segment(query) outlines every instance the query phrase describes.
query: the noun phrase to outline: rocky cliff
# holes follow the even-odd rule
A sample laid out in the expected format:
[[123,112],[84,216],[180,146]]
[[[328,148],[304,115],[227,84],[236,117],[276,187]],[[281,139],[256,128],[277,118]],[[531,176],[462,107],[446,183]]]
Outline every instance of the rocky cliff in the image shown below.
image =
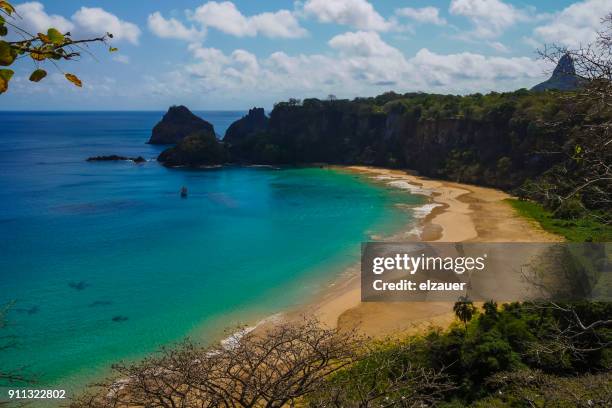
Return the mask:
[[376,98],[326,101],[307,99],[300,103],[278,103],[271,113],[267,127],[254,134],[236,132],[232,137],[233,142],[228,148],[232,158],[256,163],[293,164],[322,162],[341,164],[363,164],[414,169],[425,175],[504,188],[512,188],[551,165],[551,157],[539,153],[543,146],[554,141],[556,135],[539,123],[559,111],[557,96],[521,90],[513,93],[463,96],[418,94],[382,95]]
[[209,134],[215,136],[214,128],[210,123],[193,114],[186,106],[172,106],[163,117],[161,121],[156,124],[152,131],[151,137],[148,143],[153,144],[176,144],[189,135],[196,132],[204,134]]

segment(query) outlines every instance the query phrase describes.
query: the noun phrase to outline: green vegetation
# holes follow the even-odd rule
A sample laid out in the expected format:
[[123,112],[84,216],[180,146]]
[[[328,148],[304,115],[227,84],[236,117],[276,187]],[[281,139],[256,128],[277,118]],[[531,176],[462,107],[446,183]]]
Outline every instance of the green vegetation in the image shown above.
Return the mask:
[[553,212],[546,209],[540,204],[532,201],[513,199],[506,200],[520,215],[537,221],[546,231],[563,236],[570,242],[608,242],[612,241],[612,226],[601,222],[592,214],[587,213],[581,215],[577,218],[565,219],[554,216]]
[[[486,302],[482,312],[477,313],[464,329],[463,325],[453,325],[448,331],[432,330],[423,335],[410,337],[401,342],[391,341],[377,344],[360,362],[329,377],[327,383],[342,385],[322,387],[323,391],[310,398],[314,406],[354,407],[361,406],[431,406],[434,402],[440,407],[547,407],[606,406],[610,401],[612,354],[609,344],[612,339],[612,330],[602,327],[589,331],[579,331],[572,320],[570,310],[589,318],[588,323],[608,318],[612,313],[612,304],[584,303],[568,306],[551,307],[535,304],[506,304],[499,308],[493,302]],[[342,390],[332,395],[329,390]],[[404,400],[416,405],[403,405]]]
[[[74,400],[71,408],[161,407],[309,407],[313,408],[402,407],[480,408],[489,407],[609,407],[612,402],[612,319],[612,303],[580,302],[569,304],[541,303],[505,304],[500,307],[494,302],[486,302],[480,310],[463,301],[455,309],[460,320],[446,330],[435,329],[399,340],[373,341],[356,335],[351,331],[324,328],[315,320],[280,323],[261,333],[247,332],[229,347],[221,344],[204,347],[188,342],[169,348],[140,362],[114,365],[115,376],[91,388],[90,392]],[[131,379],[117,388],[116,378]]]

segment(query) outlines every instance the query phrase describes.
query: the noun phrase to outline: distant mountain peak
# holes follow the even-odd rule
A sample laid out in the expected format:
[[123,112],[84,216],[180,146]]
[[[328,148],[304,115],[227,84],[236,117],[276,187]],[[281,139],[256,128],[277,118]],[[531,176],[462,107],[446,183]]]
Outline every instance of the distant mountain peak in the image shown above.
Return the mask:
[[564,91],[568,91],[576,89],[580,84],[579,78],[577,77],[573,59],[570,54],[566,53],[559,60],[555,68],[551,77],[547,80],[537,85],[532,88],[533,91],[542,91],[550,89],[554,89]]

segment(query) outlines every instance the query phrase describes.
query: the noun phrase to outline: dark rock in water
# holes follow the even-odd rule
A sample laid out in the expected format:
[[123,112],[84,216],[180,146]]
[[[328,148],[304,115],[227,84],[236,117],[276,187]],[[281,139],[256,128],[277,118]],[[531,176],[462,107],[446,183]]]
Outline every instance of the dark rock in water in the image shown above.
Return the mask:
[[119,315],[118,316],[114,316],[112,319],[113,322],[123,322],[128,320],[128,317]]
[[574,90],[580,86],[580,80],[576,75],[573,59],[569,54],[564,54],[559,61],[551,77],[547,80],[537,85],[532,88],[533,91],[542,91],[550,89],[565,91],[569,91]]
[[152,135],[148,143],[153,144],[175,144],[179,142],[189,135],[196,132],[205,134],[209,134],[215,137],[213,125],[197,116],[192,113],[189,109],[184,106],[172,106],[164,116],[162,120],[156,124],[152,131]]
[[85,161],[132,161],[135,163],[141,163],[146,162],[146,159],[141,156],[135,157],[130,157],[115,155],[107,155],[105,156],[96,156],[90,157]]
[[264,108],[255,108],[249,110],[248,114],[230,125],[225,134],[223,141],[231,144],[248,137],[267,130],[269,119],[265,114]]
[[183,166],[192,167],[197,167],[219,165],[225,163],[228,157],[226,149],[223,143],[218,140],[215,135],[207,132],[196,132],[186,137],[175,146],[167,149],[160,154],[157,160],[166,166],[171,167]]
[[80,281],[78,282],[70,282],[68,285],[69,287],[79,291],[84,289],[90,285],[86,282],[84,281]]

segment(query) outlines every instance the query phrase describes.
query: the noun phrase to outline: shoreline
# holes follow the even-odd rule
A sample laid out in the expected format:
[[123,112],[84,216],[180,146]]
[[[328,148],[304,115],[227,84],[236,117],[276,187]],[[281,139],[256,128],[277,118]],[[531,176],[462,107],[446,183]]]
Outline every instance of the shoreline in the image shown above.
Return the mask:
[[[411,193],[429,197],[429,203],[424,204],[431,209],[422,218],[415,216],[416,223],[411,223],[395,234],[383,237],[381,241],[466,242],[547,242],[563,241],[562,237],[546,232],[538,225],[518,215],[504,200],[512,196],[500,190],[422,177],[406,171],[365,166],[333,166],[332,168],[361,175],[374,181],[384,183],[387,187],[405,189]],[[444,302],[410,302],[362,303],[360,288],[360,264],[356,264],[338,274],[332,284],[304,305],[281,313],[283,318],[288,321],[314,315],[323,325],[342,330],[354,330],[374,338],[383,338],[417,333],[432,327],[448,327],[455,319],[452,309],[454,303]],[[258,322],[256,328],[267,327],[266,323]]]

